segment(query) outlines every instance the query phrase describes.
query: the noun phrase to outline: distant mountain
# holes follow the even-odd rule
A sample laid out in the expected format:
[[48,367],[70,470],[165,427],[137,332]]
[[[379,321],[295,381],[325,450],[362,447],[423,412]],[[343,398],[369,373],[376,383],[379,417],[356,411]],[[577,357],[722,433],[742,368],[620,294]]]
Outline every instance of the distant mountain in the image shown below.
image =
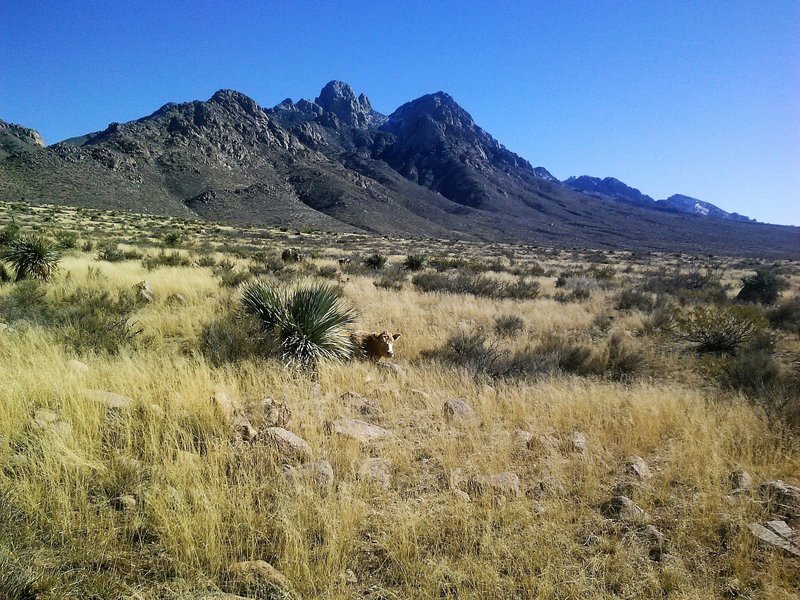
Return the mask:
[[314,100],[286,100],[267,110],[239,91],[219,90],[209,100],[166,104],[147,117],[88,133],[45,148],[33,130],[3,123],[0,129],[0,200],[20,200],[142,212],[257,226],[286,225],[338,232],[356,231],[415,237],[459,238],[547,245],[780,256],[800,255],[800,229],[692,217],[684,213],[652,209],[650,198],[616,180],[601,180],[590,188],[587,178],[574,178],[564,185],[542,167],[536,167],[506,148],[474,122],[470,114],[444,92],[431,93],[407,103],[386,116],[373,109],[369,99],[338,80],[327,83]]
[[754,220],[737,213],[729,213],[710,203],[693,198],[688,196],[677,194],[663,200],[656,200],[634,188],[612,177],[602,178],[583,175],[578,177],[572,176],[562,182],[572,188],[597,198],[608,199],[633,205],[706,217],[712,219],[721,219],[745,222],[755,222]]

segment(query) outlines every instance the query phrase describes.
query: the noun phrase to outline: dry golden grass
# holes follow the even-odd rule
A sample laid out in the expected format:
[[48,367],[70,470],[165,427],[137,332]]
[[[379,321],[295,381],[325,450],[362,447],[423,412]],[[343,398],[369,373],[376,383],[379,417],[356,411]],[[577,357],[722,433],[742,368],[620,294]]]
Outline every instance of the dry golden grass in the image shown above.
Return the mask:
[[[797,598],[800,580],[797,560],[756,544],[745,526],[770,514],[756,489],[731,496],[730,473],[743,468],[757,481],[779,479],[799,483],[800,449],[796,436],[752,402],[709,383],[684,363],[693,359],[650,340],[633,340],[658,356],[657,368],[625,383],[559,374],[532,379],[487,380],[422,357],[444,345],[454,330],[491,330],[497,316],[517,313],[524,321],[524,332],[507,343],[517,350],[553,332],[594,342],[608,335],[596,329],[597,315],[613,310],[615,290],[598,290],[586,301],[561,303],[548,297],[520,302],[420,293],[408,283],[400,292],[378,289],[370,276],[353,275],[342,283],[344,297],[359,310],[361,328],[403,332],[396,348],[402,375],[359,362],[322,366],[318,383],[285,369],[273,359],[254,357],[216,364],[203,355],[203,329],[236,299],[237,291],[221,287],[211,268],[193,266],[144,269],[139,261],[105,263],[77,250],[63,259],[57,280],[46,286],[49,302],[86,288],[124,291],[147,278],[156,300],[135,309],[140,339],[116,355],[76,352],[56,331],[19,320],[0,334],[0,564],[0,592],[12,598],[198,598],[213,590],[233,591],[227,568],[236,561],[262,559],[277,567],[291,582],[290,598],[724,598]],[[263,428],[263,397],[286,403],[293,414],[286,427],[310,443],[314,458],[331,461],[335,477],[334,491],[322,495],[310,479],[290,480],[284,476],[284,459],[263,442],[237,443],[209,398],[222,389],[243,406],[255,428]],[[631,497],[666,538],[662,556],[652,557],[643,522],[628,524],[604,517],[600,505],[619,492]],[[520,496],[472,492],[470,501],[452,492],[451,481],[506,472],[517,474],[523,487]],[[329,422],[342,417],[360,418],[389,429],[394,435],[367,447],[330,433]],[[358,478],[359,465],[367,456],[387,459],[392,482],[388,491]],[[479,417],[461,426],[446,422],[442,406],[447,398],[464,398]],[[85,389],[109,390],[133,398],[131,409],[112,411],[84,393]],[[615,314],[611,330],[633,334],[641,328],[642,313]],[[560,439],[561,450],[519,443],[518,430]],[[342,253],[323,237],[314,242],[321,257],[313,263],[332,266]],[[518,261],[532,259],[557,272],[580,263],[519,252]],[[638,481],[626,466],[634,455],[644,457],[653,472],[652,480]],[[367,417],[341,396],[353,391],[371,400],[374,411]],[[111,500],[127,493],[138,500],[134,510],[118,511]],[[569,435],[584,432],[588,448],[582,453],[569,450]],[[56,413],[56,424],[36,425],[34,416],[43,409]],[[113,239],[118,220],[110,216],[101,231]],[[73,358],[87,363],[89,372],[75,372],[66,365]],[[542,277],[543,294],[551,297],[553,277]],[[265,233],[260,248],[280,248]],[[0,286],[0,301],[12,294],[13,285]],[[250,589],[250,597],[269,598],[270,591]],[[298,267],[298,283],[316,280]]]

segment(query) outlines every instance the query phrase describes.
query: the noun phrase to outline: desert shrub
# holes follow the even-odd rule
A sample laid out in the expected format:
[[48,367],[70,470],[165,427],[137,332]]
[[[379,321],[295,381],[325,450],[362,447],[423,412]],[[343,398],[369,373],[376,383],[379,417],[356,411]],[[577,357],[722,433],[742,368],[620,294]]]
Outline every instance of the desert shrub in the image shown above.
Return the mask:
[[60,249],[67,250],[76,248],[78,244],[78,233],[71,231],[61,230],[54,234],[57,244]]
[[322,266],[319,268],[317,273],[320,277],[328,279],[338,279],[339,275],[339,271],[337,267],[327,265],[329,266]]
[[90,252],[94,250],[95,245],[93,241],[89,240],[85,240],[82,245],[81,248],[84,252]]
[[611,266],[600,267],[596,265],[592,265],[586,272],[587,275],[599,281],[608,282],[612,280],[616,274],[616,270]]
[[278,289],[263,281],[257,281],[247,286],[242,294],[241,303],[244,313],[256,319],[262,336],[275,342],[277,352],[285,364],[297,366],[303,370],[316,373],[319,363],[326,360],[337,361],[353,356],[353,344],[345,328],[355,321],[355,311],[343,305],[337,288],[324,284],[292,289]]
[[556,288],[562,288],[566,286],[568,279],[574,275],[570,272],[565,271],[560,273],[556,279],[554,283]]
[[527,270],[528,275],[536,277],[540,276],[544,276],[547,270],[540,264],[535,262],[528,265]]
[[798,296],[772,307],[766,311],[766,317],[773,328],[800,333],[800,296]]
[[215,312],[219,317],[203,326],[200,336],[200,345],[202,353],[211,364],[220,365],[250,358],[259,354],[266,354],[269,350],[269,346],[265,345],[252,321],[244,317],[237,308],[222,304]]
[[718,375],[720,383],[725,387],[744,392],[751,396],[759,396],[770,390],[773,390],[782,383],[781,368],[768,350],[746,348],[722,359]]
[[427,264],[427,256],[420,254],[413,254],[407,256],[403,264],[405,269],[411,271],[418,271],[424,269]]
[[148,256],[142,259],[142,265],[146,270],[151,271],[161,267],[174,267],[181,266],[185,267],[191,265],[191,261],[188,257],[183,255],[179,251],[167,252],[161,250],[156,256]]
[[609,337],[601,359],[598,363],[597,370],[607,377],[614,380],[626,380],[643,372],[647,365],[647,356],[640,348],[636,347],[620,333],[615,333]]
[[406,280],[406,273],[401,265],[396,265],[390,269],[386,270],[378,280],[374,282],[375,287],[392,290],[401,290]]
[[766,321],[756,307],[733,305],[708,305],[706,306],[697,306],[688,313],[678,318],[676,323],[680,338],[695,344],[695,349],[699,352],[712,352],[731,353],[744,343],[749,341],[766,326]]
[[111,243],[101,246],[98,252],[98,260],[109,262],[119,262],[127,260],[137,260],[142,258],[142,254],[137,250],[123,250],[116,244]]
[[663,299],[657,300],[651,313],[643,320],[642,329],[642,333],[649,335],[653,335],[672,331],[675,326],[675,321],[677,314],[675,307]]
[[753,275],[747,276],[742,279],[743,286],[737,295],[737,299],[746,302],[750,302],[764,304],[772,304],[776,302],[782,289],[786,288],[786,281],[781,277],[770,270],[760,269]]
[[637,309],[643,312],[648,313],[652,311],[655,307],[655,303],[652,294],[638,290],[629,288],[624,288],[618,295],[616,301],[616,308],[619,310],[628,310]]
[[521,278],[511,284],[483,275],[470,275],[461,273],[451,276],[437,272],[429,272],[416,274],[412,279],[413,285],[422,291],[430,293],[435,292],[457,294],[471,294],[476,296],[499,299],[508,298],[520,300],[536,298],[539,294],[540,286],[538,282],[530,282]]
[[172,231],[167,233],[164,237],[164,245],[171,248],[177,247],[181,245],[182,241],[182,237],[180,233],[176,231]]
[[515,336],[523,330],[524,326],[524,320],[517,315],[507,314],[499,316],[495,321],[494,328],[497,334],[503,337],[510,337]]
[[219,278],[221,287],[233,288],[237,287],[253,278],[253,274],[248,270],[241,270],[232,266],[231,268],[218,268],[214,274]]
[[217,263],[216,259],[211,255],[203,255],[198,259],[197,264],[199,267],[212,268],[216,267]]
[[388,260],[388,257],[379,253],[375,253],[365,258],[363,262],[366,267],[372,270],[380,270],[384,268]]
[[12,275],[4,264],[0,263],[0,283],[7,283],[12,281]]
[[60,256],[55,244],[46,238],[38,236],[18,238],[6,248],[0,256],[12,266],[15,272],[16,280],[31,279],[46,281],[50,280],[57,270]]
[[676,267],[673,271],[662,270],[650,275],[645,285],[646,290],[661,295],[669,294],[682,304],[693,303],[724,303],[727,299],[727,287],[721,283],[722,274],[719,270],[694,268],[684,271]]

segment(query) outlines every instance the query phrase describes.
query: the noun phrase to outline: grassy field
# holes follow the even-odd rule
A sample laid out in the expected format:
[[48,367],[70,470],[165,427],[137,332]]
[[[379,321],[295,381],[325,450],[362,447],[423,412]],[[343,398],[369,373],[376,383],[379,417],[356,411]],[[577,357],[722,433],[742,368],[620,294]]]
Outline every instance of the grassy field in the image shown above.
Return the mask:
[[[800,263],[462,243],[446,240],[405,240],[316,232],[241,230],[202,223],[66,208],[0,204],[0,231],[14,221],[22,235],[49,235],[62,245],[58,271],[49,282],[19,281],[0,285],[0,598],[338,598],[799,598],[799,559],[756,541],[747,526],[781,514],[760,485],[774,479],[800,485],[800,306]],[[355,328],[400,333],[391,369],[358,360],[321,364],[317,377],[285,367],[237,310],[243,284],[257,278],[277,287],[330,283],[358,316]],[[776,304],[744,307],[755,333],[727,352],[700,352],[686,334],[696,307],[732,307],[743,278],[758,269],[775,273],[786,283]],[[363,442],[336,432],[341,419],[358,419],[389,430],[381,439]],[[243,441],[219,408],[228,397],[260,435]],[[310,451],[297,456],[264,433],[279,424],[309,443]],[[243,574],[238,562],[259,560],[280,572]],[[451,399],[464,399],[473,412],[449,417],[443,406]],[[426,255],[428,266],[414,272],[400,268],[408,254]],[[286,265],[279,259],[284,248],[299,248],[306,260]],[[374,271],[362,263],[375,252],[388,256],[388,265]],[[636,506],[618,515],[608,501],[625,495]],[[800,528],[800,514],[783,514],[789,525]],[[150,292],[135,291],[146,280]]]

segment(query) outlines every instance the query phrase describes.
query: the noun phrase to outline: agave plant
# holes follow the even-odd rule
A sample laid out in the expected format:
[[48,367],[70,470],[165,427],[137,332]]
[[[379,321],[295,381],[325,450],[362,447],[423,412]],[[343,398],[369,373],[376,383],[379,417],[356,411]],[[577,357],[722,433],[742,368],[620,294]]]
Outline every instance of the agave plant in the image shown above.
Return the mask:
[[427,256],[420,254],[411,254],[413,255],[408,255],[404,263],[405,269],[411,271],[418,271],[424,268],[427,264]]
[[353,356],[353,344],[346,330],[347,326],[353,323],[356,315],[353,309],[344,306],[334,286],[319,284],[308,287],[291,289],[279,289],[263,281],[255,281],[246,286],[242,294],[241,304],[244,312],[257,320],[262,335],[276,342],[279,354],[286,364],[297,366],[315,376],[320,362],[326,360],[337,361]]
[[2,254],[2,258],[6,260],[14,269],[17,281],[25,279],[36,279],[44,281],[50,280],[57,270],[60,255],[55,245],[46,238],[37,236],[16,239]]

